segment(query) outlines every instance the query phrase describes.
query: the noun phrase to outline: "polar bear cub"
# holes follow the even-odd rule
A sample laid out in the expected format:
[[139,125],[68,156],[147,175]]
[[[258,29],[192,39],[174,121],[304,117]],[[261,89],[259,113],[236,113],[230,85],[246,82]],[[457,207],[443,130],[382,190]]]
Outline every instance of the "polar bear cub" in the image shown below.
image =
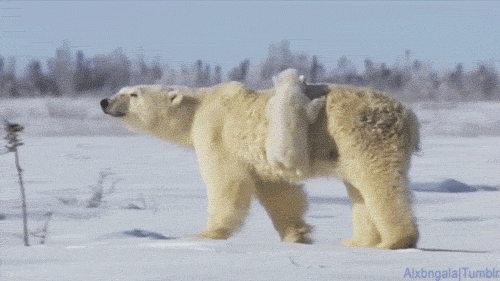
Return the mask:
[[324,105],[325,101],[325,97],[310,100],[305,94],[306,85],[303,76],[299,76],[296,69],[288,69],[272,77],[275,89],[275,95],[268,101],[267,115],[270,122],[270,131],[266,141],[266,150],[268,162],[277,167],[291,171],[298,177],[307,176],[309,172],[308,126],[315,121],[319,112]]

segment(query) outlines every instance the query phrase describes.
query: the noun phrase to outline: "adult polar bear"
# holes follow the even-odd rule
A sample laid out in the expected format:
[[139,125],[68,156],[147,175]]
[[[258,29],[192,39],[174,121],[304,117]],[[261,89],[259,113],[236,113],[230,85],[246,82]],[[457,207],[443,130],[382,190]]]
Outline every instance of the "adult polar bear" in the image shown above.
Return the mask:
[[[286,172],[268,162],[266,154],[266,142],[270,127],[266,109],[269,101],[274,95],[274,89],[254,91],[239,83],[232,82],[199,89],[162,86],[158,85],[126,87],[109,99],[103,99],[100,104],[105,113],[119,118],[129,126],[185,147],[194,148],[198,158],[201,172],[207,186],[209,214],[206,229],[200,237],[224,240],[241,227],[247,214],[254,193],[268,213],[282,241],[306,243],[311,241],[308,235],[310,228],[303,219],[307,206],[307,199],[302,186],[291,181]],[[327,85],[326,90],[326,105],[319,113],[316,121],[307,127],[308,137],[307,148],[310,158],[310,173],[302,179],[334,176],[344,181],[352,202],[353,236],[343,241],[347,245],[357,247],[375,247],[385,249],[415,248],[419,235],[410,203],[407,176],[412,153],[417,150],[419,140],[418,123],[414,114],[392,98],[370,89],[339,85]]]

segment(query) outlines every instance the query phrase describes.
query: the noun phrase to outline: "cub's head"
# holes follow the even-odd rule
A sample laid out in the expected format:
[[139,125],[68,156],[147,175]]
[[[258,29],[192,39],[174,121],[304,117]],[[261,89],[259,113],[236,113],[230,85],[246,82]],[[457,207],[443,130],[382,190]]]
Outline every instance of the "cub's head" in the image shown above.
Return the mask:
[[304,77],[299,75],[297,70],[292,68],[289,68],[279,73],[272,77],[272,80],[275,87],[286,87],[284,88],[292,87],[296,87],[304,83]]
[[101,100],[100,105],[104,113],[119,118],[128,125],[136,129],[157,135],[162,135],[176,132],[187,125],[191,120],[194,113],[194,108],[197,104],[197,100],[188,88],[176,87],[167,87],[160,85],[142,85],[122,88],[119,92],[110,98]]

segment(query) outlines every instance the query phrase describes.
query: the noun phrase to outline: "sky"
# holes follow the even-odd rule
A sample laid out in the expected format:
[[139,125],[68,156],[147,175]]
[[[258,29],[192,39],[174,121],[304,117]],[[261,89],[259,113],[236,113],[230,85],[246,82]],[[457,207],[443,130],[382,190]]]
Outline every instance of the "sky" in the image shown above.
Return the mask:
[[86,57],[109,53],[119,47],[132,59],[140,53],[150,60],[157,57],[161,62],[172,65],[194,62],[199,59],[212,64],[220,64],[225,72],[247,58],[256,65],[265,59],[271,43],[289,39],[291,51],[317,55],[326,67],[335,67],[338,59],[344,55],[362,69],[364,59],[391,64],[403,58],[406,50],[411,50],[412,58],[429,62],[436,68],[452,69],[458,63],[464,63],[465,68],[474,67],[479,62],[492,62],[500,70],[500,1],[446,1],[442,2],[424,1],[411,2],[383,1],[318,1],[252,1],[246,2],[228,1],[5,1],[0,0],[0,55],[6,58],[15,57],[19,68],[37,58],[44,64],[66,40],[72,52],[82,50]]

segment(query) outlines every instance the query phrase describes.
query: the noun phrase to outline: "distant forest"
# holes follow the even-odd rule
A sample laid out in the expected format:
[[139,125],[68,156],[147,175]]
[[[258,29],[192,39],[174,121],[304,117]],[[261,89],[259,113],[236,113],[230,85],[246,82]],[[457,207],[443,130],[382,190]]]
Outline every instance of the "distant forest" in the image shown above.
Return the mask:
[[54,57],[47,60],[45,70],[39,60],[32,60],[23,71],[17,71],[15,58],[11,57],[6,59],[0,55],[0,98],[56,96],[65,96],[74,97],[86,95],[99,95],[108,94],[124,86],[130,85],[160,83],[171,85],[184,85],[194,87],[205,87],[228,81],[239,81],[257,89],[272,87],[271,76],[287,68],[296,68],[311,83],[337,83],[371,87],[375,88],[407,101],[467,101],[500,100],[500,86],[499,75],[493,64],[485,62],[479,62],[476,68],[466,72],[462,64],[458,64],[452,70],[436,70],[428,63],[412,59],[410,51],[406,51],[404,59],[392,65],[365,59],[364,69],[360,71],[344,56],[338,59],[336,68],[327,70],[321,62],[319,57],[302,52],[293,52],[288,41],[270,44],[267,59],[253,66],[248,58],[224,74],[220,65],[211,65],[200,60],[190,64],[185,64],[176,69],[168,65],[163,65],[157,60],[147,62],[143,56],[132,59],[126,56],[120,47],[111,53],[86,57],[83,51],[71,52],[67,42],[57,49]]

